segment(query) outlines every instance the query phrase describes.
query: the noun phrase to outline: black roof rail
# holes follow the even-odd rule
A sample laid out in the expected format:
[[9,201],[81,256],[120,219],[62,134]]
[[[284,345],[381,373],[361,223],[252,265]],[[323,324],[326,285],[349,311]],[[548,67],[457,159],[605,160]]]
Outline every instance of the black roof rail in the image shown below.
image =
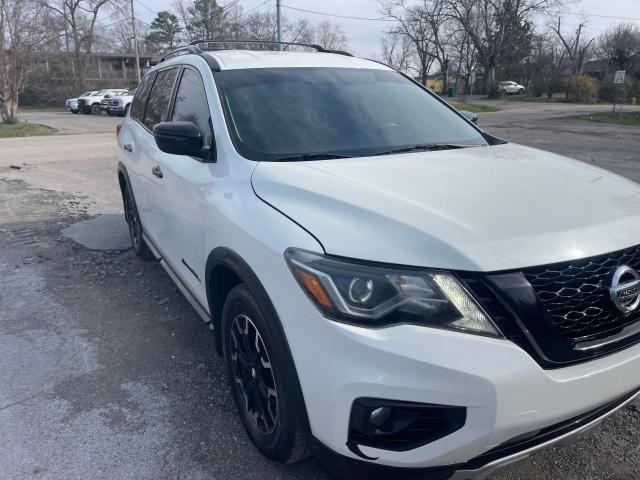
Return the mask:
[[310,48],[322,53],[328,53],[354,57],[351,53],[343,51],[337,50],[326,49],[320,45],[303,43],[270,41],[260,40],[212,40],[202,39],[190,42],[188,45],[180,47],[164,55],[158,62],[158,64],[171,58],[181,55],[190,54],[194,54],[199,56],[205,60],[213,71],[220,71],[221,68],[218,62],[210,55],[203,54],[205,50],[216,50],[212,49],[200,48],[204,44],[214,44],[221,45],[233,43],[240,44],[274,45],[297,46]]
[[189,54],[194,54],[199,56],[205,60],[209,66],[213,71],[220,71],[221,69],[219,64],[214,58],[209,55],[205,55],[202,50],[198,45],[194,44],[189,44],[189,45],[178,48],[168,53],[161,58],[158,63],[160,63],[166,60],[180,55]]
[[351,53],[343,51],[327,49],[319,45],[315,44],[292,42],[262,40],[214,40],[202,39],[190,42],[188,46],[198,46],[204,44],[231,44],[229,43],[244,44],[271,45],[298,46],[313,49],[321,53],[330,53],[354,57]]

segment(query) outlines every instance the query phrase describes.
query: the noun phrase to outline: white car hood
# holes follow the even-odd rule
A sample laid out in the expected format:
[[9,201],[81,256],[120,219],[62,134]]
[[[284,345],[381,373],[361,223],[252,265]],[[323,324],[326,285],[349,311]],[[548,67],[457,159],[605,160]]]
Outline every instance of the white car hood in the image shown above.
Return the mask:
[[396,264],[475,271],[493,271],[545,264],[605,253],[640,244],[640,185],[607,171],[554,154],[513,144],[363,158],[284,163],[262,162],[255,169],[252,180],[257,195],[301,225],[317,238],[329,254]]

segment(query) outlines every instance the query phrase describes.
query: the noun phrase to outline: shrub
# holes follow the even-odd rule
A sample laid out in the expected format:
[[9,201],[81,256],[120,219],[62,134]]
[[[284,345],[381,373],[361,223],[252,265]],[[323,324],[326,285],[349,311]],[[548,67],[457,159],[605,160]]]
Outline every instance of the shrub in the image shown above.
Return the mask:
[[568,88],[568,101],[575,103],[595,103],[598,99],[598,82],[592,77],[585,75],[580,75],[578,76],[574,76],[569,79]]
[[535,83],[531,89],[530,90],[530,94],[535,97],[542,97],[544,94],[546,90],[545,85],[542,83]]

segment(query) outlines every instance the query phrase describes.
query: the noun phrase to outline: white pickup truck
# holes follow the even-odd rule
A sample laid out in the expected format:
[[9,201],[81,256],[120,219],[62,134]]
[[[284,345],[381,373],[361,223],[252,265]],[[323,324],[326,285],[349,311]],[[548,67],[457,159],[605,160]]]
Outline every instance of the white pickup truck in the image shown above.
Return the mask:
[[130,106],[135,94],[135,90],[131,90],[120,95],[110,98],[108,102],[108,112],[110,115],[125,116],[129,112]]
[[125,89],[105,89],[94,92],[91,95],[78,97],[77,106],[78,111],[87,114],[101,114],[101,101],[108,96],[113,96],[128,91]]

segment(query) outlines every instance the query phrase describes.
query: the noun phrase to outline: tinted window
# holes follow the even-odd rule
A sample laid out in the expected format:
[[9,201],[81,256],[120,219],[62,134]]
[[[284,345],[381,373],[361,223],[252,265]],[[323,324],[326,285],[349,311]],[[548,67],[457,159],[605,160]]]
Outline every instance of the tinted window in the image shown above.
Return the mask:
[[193,123],[198,127],[202,134],[204,146],[210,146],[212,129],[210,122],[210,113],[203,83],[200,74],[190,69],[185,69],[176,95],[172,120],[175,121],[189,121]]
[[130,117],[140,120],[142,117],[150,89],[153,84],[153,80],[155,79],[155,73],[150,73],[142,79],[141,83],[136,90],[136,94],[132,101],[130,112]]
[[169,105],[176,76],[178,71],[176,67],[171,69],[165,70],[159,72],[151,90],[147,104],[144,117],[144,125],[151,130],[155,124],[162,122],[166,119]]
[[486,141],[476,129],[441,102],[406,78],[394,71],[370,69],[316,68],[276,68],[264,69],[226,70],[215,75],[220,87],[226,116],[236,147],[244,157],[256,160],[274,160],[291,156],[334,154],[352,156],[367,156],[417,145],[440,143],[453,144],[486,145]]

